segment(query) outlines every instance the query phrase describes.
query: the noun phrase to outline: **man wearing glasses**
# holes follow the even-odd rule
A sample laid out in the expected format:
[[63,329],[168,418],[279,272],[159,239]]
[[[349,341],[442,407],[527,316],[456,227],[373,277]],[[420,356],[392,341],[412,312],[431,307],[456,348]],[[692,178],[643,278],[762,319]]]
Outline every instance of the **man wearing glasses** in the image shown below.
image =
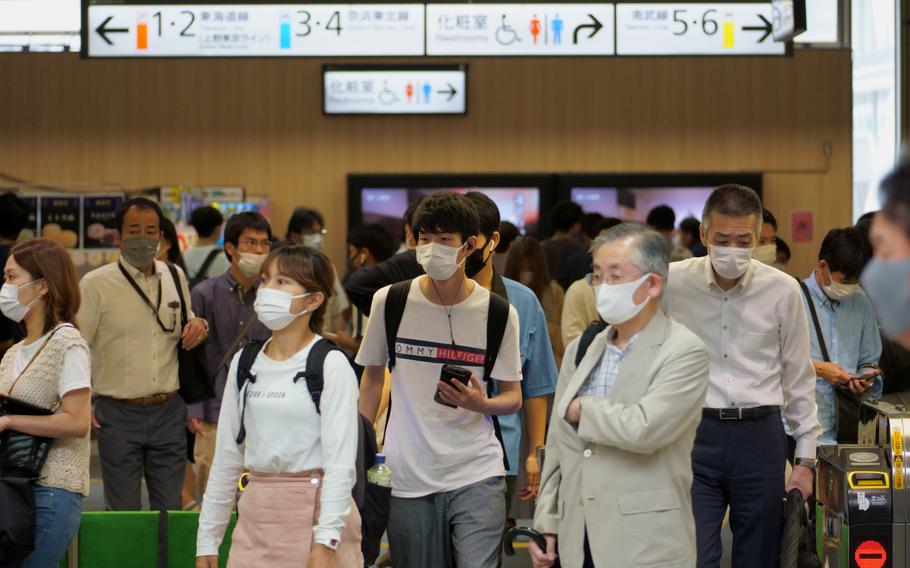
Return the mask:
[[215,386],[215,398],[188,406],[187,427],[195,436],[194,458],[197,469],[197,489],[199,495],[203,495],[214,457],[217,423],[230,362],[233,354],[249,342],[268,338],[271,332],[256,319],[253,306],[260,277],[260,267],[270,251],[271,229],[268,221],[259,213],[245,212],[234,215],[228,220],[224,233],[224,252],[231,261],[228,271],[216,277],[205,280],[192,289],[192,305],[197,316],[207,319],[211,335],[205,346],[207,367]]

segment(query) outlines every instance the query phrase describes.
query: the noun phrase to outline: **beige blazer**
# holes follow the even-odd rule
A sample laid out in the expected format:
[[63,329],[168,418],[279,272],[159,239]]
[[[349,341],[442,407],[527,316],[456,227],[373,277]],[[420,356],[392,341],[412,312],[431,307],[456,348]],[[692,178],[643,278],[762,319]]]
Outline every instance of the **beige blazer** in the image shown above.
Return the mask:
[[586,528],[595,565],[599,568],[620,567],[692,567],[696,559],[695,531],[690,493],[692,481],[691,454],[708,384],[708,353],[702,341],[691,331],[658,311],[625,354],[610,397],[585,397],[581,404],[581,419],[577,429],[563,419],[569,405],[602,356],[612,327],[596,336],[577,369],[574,363],[578,340],[568,346],[560,374],[548,435],[541,487],[534,522],[536,531],[558,535],[558,551],[563,568],[581,567],[583,563],[583,541]]

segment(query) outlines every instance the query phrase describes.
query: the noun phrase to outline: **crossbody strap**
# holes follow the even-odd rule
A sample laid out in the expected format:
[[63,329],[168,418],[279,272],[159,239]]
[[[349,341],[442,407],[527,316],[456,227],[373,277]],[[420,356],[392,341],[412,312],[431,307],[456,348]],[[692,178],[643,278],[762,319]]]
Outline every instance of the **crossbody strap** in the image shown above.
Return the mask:
[[[8,396],[12,397],[14,388],[18,382],[25,374],[31,366],[34,361],[36,361],[45,348],[50,342],[54,335],[63,327],[74,327],[69,324],[58,326],[58,327],[51,332],[49,336],[34,355],[30,359],[23,370],[18,375],[9,388]],[[53,404],[51,409],[53,412],[59,404],[59,398],[57,402]]]
[[150,309],[162,331],[166,333],[171,333],[173,330],[168,331],[160,319],[159,313],[162,295],[161,282],[159,278],[158,285],[158,295],[157,306],[152,304],[150,300],[119,261],[117,264],[120,271],[137,294]]
[[830,358],[815,306],[809,290],[806,284],[802,281],[797,279],[798,282],[807,300],[811,317],[815,328],[823,358],[825,362],[830,362]]

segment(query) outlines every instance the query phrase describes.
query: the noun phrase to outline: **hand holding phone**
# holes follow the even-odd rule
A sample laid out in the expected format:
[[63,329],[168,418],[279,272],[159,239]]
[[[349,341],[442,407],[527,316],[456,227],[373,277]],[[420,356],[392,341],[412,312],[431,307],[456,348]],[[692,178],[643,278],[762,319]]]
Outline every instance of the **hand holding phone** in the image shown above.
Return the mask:
[[[445,364],[442,368],[439,381],[455,388],[452,381],[457,381],[466,386],[469,385],[472,373],[467,369],[455,365]],[[457,406],[445,401],[442,397],[438,387],[433,400],[437,403],[452,408],[457,408]]]

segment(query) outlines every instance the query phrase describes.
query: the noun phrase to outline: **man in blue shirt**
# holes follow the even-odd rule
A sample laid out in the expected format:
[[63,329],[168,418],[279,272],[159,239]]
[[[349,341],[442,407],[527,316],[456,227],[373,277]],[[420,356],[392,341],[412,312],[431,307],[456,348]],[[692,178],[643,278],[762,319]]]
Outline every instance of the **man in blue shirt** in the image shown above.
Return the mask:
[[[804,302],[809,323],[811,343],[811,358],[817,375],[816,394],[818,417],[823,429],[817,445],[837,445],[837,398],[836,387],[843,387],[866,398],[877,399],[881,397],[883,385],[877,365],[881,352],[881,341],[872,306],[865,294],[859,290],[859,277],[872,252],[868,243],[856,228],[833,229],[827,234],[821,246],[817,268],[804,281]],[[823,338],[818,337],[805,291],[811,298],[818,318]],[[823,339],[830,360],[826,362],[821,345]]]

